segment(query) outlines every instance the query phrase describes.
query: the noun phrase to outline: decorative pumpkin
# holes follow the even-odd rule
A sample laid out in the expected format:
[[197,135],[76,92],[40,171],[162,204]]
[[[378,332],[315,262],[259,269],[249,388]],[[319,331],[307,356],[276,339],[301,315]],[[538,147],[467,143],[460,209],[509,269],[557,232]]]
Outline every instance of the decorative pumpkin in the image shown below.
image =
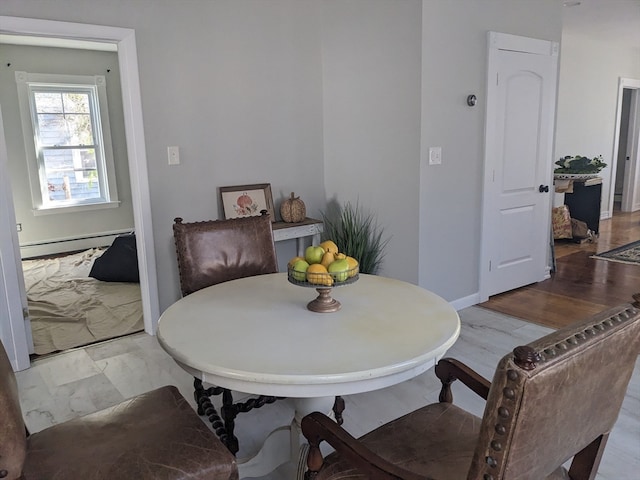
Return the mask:
[[295,197],[294,192],[291,192],[290,198],[282,201],[280,208],[281,216],[284,222],[291,223],[295,223],[304,221],[306,217],[306,208],[304,202],[299,197]]

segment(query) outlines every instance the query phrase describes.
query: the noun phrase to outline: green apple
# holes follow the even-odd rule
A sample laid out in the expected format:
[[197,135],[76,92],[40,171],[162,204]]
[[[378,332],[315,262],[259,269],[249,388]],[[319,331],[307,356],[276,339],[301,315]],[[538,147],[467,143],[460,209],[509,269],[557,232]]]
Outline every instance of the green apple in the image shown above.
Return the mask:
[[323,248],[319,246],[308,246],[305,251],[305,259],[308,264],[312,264],[321,263],[323,256],[325,252]]
[[304,260],[298,260],[293,264],[292,269],[293,271],[292,276],[295,280],[304,282],[306,279],[306,271],[310,265]]
[[328,267],[328,272],[332,274],[336,282],[341,282],[346,280],[349,275],[348,271],[350,268],[349,264],[346,259],[340,259],[332,262]]

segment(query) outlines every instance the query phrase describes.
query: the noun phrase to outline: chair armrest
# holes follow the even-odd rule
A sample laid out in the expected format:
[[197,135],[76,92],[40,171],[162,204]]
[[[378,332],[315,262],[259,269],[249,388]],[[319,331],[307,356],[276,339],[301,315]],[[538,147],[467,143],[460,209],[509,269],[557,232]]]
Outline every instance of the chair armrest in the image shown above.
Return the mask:
[[314,472],[318,472],[322,468],[323,460],[319,447],[321,441],[325,441],[330,445],[345,459],[352,465],[366,474],[366,478],[374,478],[378,480],[427,480],[427,478],[394,465],[372,452],[364,446],[355,438],[323,413],[313,412],[303,418],[301,424],[302,432],[309,444],[309,452],[307,458],[307,466],[308,470],[306,478],[314,478]]
[[452,358],[444,358],[439,361],[435,368],[436,376],[442,381],[442,387],[439,398],[440,402],[452,403],[453,399],[450,387],[454,380],[459,380],[469,388],[481,397],[486,400],[491,386],[491,382],[483,377],[465,364]]

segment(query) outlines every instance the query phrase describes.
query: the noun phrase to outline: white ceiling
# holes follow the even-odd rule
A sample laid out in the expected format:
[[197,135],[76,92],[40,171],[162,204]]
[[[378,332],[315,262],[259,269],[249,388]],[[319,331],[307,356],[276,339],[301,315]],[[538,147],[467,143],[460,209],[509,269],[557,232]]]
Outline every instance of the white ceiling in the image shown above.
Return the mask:
[[640,48],[640,0],[564,0],[563,17],[563,30],[574,35],[585,35],[597,40],[619,43],[624,43]]

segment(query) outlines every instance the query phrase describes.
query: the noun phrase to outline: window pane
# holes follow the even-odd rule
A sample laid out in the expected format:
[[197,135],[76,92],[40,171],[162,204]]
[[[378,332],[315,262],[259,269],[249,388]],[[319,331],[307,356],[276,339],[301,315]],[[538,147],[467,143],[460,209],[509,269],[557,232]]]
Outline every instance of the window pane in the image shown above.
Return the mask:
[[64,107],[64,111],[67,113],[90,113],[89,104],[89,95],[85,93],[63,93]]
[[63,108],[62,97],[60,93],[56,92],[34,92],[34,97],[36,108],[36,112],[41,113],[63,113]]
[[94,144],[92,131],[91,118],[89,114],[73,114],[69,115],[66,115],[67,130],[69,135],[68,145],[92,145]]
[[76,200],[96,199],[101,198],[99,181],[96,166],[96,157],[94,149],[58,149],[43,151],[45,173],[49,202]]
[[90,146],[94,145],[94,141],[91,120],[91,116],[87,114],[73,114],[69,115],[55,114],[38,114],[39,134],[39,138],[42,146],[76,146],[85,145]]
[[[106,138],[110,138],[108,131],[109,125],[107,115],[101,115],[100,102],[106,98],[106,90],[103,77],[46,75],[34,75],[30,82],[18,85],[19,93],[29,95],[29,103],[21,102],[21,114],[26,122],[27,114],[33,123],[35,137],[33,144],[35,156],[28,159],[34,208],[43,210],[52,209],[52,213],[57,213],[59,207],[73,207],[85,204],[111,203],[117,201],[117,192],[110,176],[114,163],[111,145],[103,146],[103,126],[107,132]],[[30,138],[24,140],[31,145]]]
[[67,145],[68,141],[67,128],[64,115],[60,114],[38,114],[39,138],[41,145],[46,146]]

